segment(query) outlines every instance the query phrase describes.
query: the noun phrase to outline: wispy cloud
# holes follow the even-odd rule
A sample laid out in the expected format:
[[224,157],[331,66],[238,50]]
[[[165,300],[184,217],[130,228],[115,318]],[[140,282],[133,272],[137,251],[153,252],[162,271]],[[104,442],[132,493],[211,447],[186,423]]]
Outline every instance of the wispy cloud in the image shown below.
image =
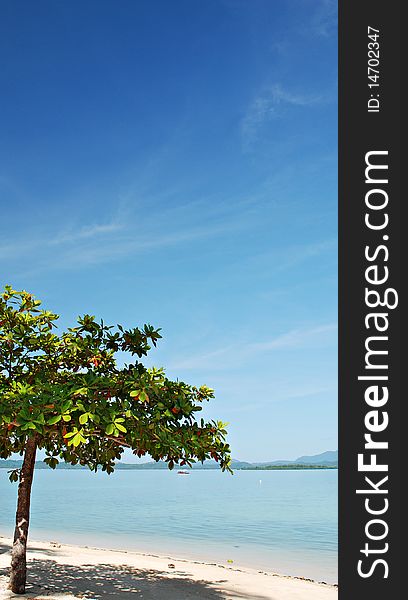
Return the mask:
[[292,268],[309,260],[324,254],[326,255],[333,252],[337,247],[337,239],[330,239],[319,242],[300,245],[293,247],[285,248],[284,257],[279,262],[277,270],[282,271]]
[[317,382],[311,382],[303,380],[295,382],[278,382],[274,379],[273,383],[264,380],[260,385],[255,380],[248,382],[247,380],[244,385],[240,381],[240,386],[231,386],[228,381],[226,387],[219,383],[215,384],[218,390],[237,398],[248,394],[247,390],[250,390],[251,397],[258,399],[249,403],[245,402],[238,402],[227,410],[232,415],[238,414],[244,412],[250,412],[259,409],[267,410],[272,403],[297,401],[323,395],[331,398],[337,394],[335,382],[330,385],[322,385]]
[[337,329],[337,323],[329,323],[307,328],[294,329],[279,335],[271,339],[260,342],[249,342],[241,341],[206,352],[184,358],[175,359],[174,362],[170,362],[169,369],[180,370],[225,370],[233,368],[239,368],[243,363],[255,358],[264,353],[280,350],[322,346],[330,340]]
[[[296,273],[300,274],[299,268],[305,269],[310,275],[309,281],[314,281],[316,276],[321,277],[317,273],[322,271],[324,264],[327,277],[327,264],[331,269],[330,273],[335,273],[337,242],[336,238],[329,239],[300,244],[292,244],[284,241],[278,247],[255,252],[244,257],[237,258],[230,266],[228,283],[238,285],[242,278],[255,285],[261,295],[265,294],[268,299],[282,297],[292,292],[297,285],[301,284],[302,278],[297,277],[289,286],[286,279],[283,283],[281,277],[286,274],[291,277]],[[273,282],[273,285],[268,284],[264,286],[265,282]]]
[[184,244],[216,236],[224,235],[229,231],[237,228],[239,224],[211,224],[203,227],[181,228],[170,233],[155,232],[150,235],[146,232],[139,234],[131,233],[128,228],[122,231],[120,236],[113,238],[106,244],[100,244],[88,243],[81,246],[76,246],[69,249],[64,253],[62,266],[66,268],[73,266],[78,268],[78,260],[82,266],[93,265],[132,256],[136,256],[146,252]]
[[80,227],[78,230],[72,229],[68,231],[62,231],[56,234],[56,236],[49,241],[49,245],[57,245],[75,242],[82,240],[90,240],[94,238],[108,235],[117,232],[124,228],[123,224],[116,222],[101,224],[96,223]]
[[317,36],[328,37],[335,34],[338,20],[338,9],[336,0],[321,0],[311,21],[312,29]]
[[56,232],[51,230],[46,233],[42,231],[29,237],[26,235],[22,239],[17,238],[11,242],[4,244],[0,246],[0,259],[8,259],[17,260],[21,257],[53,253],[60,253],[74,244],[77,249],[84,243],[99,245],[101,239],[106,239],[113,234],[123,229],[123,225],[117,222],[101,224],[96,223],[77,227],[71,226]]
[[262,127],[275,118],[279,117],[286,107],[311,107],[322,102],[324,98],[322,95],[314,94],[303,94],[295,93],[287,89],[279,83],[277,83],[266,87],[253,99],[241,123],[241,133],[244,146],[247,147],[257,139]]
[[235,210],[235,204],[208,202],[198,200],[188,204],[180,204],[171,207],[142,200],[129,210],[122,209],[111,221],[82,224],[73,221],[60,230],[41,230],[0,244],[0,262],[7,262],[24,267],[26,257],[30,256],[30,272],[37,271],[86,267],[140,255],[144,253],[188,244],[211,238],[233,234],[248,226],[249,219],[244,216],[251,211],[251,202],[237,201],[240,210]]

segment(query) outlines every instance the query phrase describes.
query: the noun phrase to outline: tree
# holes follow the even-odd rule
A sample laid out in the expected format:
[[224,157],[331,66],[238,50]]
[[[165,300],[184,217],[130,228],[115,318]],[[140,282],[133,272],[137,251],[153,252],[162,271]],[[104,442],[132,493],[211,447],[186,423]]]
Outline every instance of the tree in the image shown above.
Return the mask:
[[[141,328],[126,329],[120,325],[108,326],[89,315],[79,318],[76,326],[60,333],[55,325],[58,315],[40,308],[41,302],[27,291],[16,291],[9,285],[0,296],[0,458],[7,459],[15,452],[23,456],[22,469],[10,471],[10,480],[19,482],[16,519],[9,586],[15,594],[25,593],[26,573],[26,552],[30,512],[30,497],[37,449],[43,449],[46,455],[45,462],[53,469],[62,461],[112,473],[125,448],[129,448],[140,457],[148,453],[154,460],[165,460],[170,470],[177,464],[190,466],[197,460],[215,459],[223,470],[230,471],[230,449],[225,439],[227,433],[223,422],[196,420],[196,413],[201,410],[201,403],[214,397],[213,390],[205,386],[197,388],[180,381],[168,380],[163,369],[147,368],[139,361],[161,337],[160,330],[146,324]],[[132,362],[119,367],[114,357],[119,351],[130,355]]]

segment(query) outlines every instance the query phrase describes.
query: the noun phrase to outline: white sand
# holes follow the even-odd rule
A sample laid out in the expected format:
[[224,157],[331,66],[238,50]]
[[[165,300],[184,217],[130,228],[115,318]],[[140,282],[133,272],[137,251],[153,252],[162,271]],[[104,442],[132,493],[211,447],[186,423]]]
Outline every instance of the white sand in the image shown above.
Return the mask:
[[10,539],[0,537],[0,599],[21,598],[72,600],[79,598],[90,600],[188,600],[192,599],[205,600],[338,600],[337,587],[318,583],[303,579],[287,577],[232,565],[211,564],[162,556],[68,545],[55,542],[29,542],[27,595],[17,596],[7,590],[7,572],[10,562]]

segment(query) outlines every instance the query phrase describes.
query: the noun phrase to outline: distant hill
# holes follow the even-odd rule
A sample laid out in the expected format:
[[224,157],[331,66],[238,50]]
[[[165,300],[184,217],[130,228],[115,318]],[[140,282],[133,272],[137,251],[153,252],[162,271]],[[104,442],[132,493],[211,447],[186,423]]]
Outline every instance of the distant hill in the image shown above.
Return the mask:
[[326,465],[319,464],[297,463],[293,462],[288,464],[287,463],[276,465],[278,464],[272,464],[260,466],[256,466],[244,467],[240,470],[313,470],[338,469],[337,465],[333,464],[324,464]]
[[281,467],[285,465],[289,466],[298,465],[309,465],[311,466],[316,465],[326,467],[338,467],[338,450],[334,451],[327,451],[320,454],[308,456],[302,456],[294,460],[280,460],[267,462],[253,463],[254,467],[260,468]]
[[[294,469],[337,468],[338,464],[338,451],[328,451],[317,455],[307,456],[302,456],[293,461],[286,460],[256,463],[253,463],[232,459],[232,470],[271,470],[275,469],[280,470],[288,469],[292,470]],[[157,462],[152,461],[144,463],[126,463],[118,462],[116,466],[116,470],[154,470],[167,469],[167,464],[162,461]],[[9,469],[21,468],[22,460],[8,460],[0,459],[0,468]],[[193,469],[204,470],[220,468],[214,460],[204,461],[204,464],[198,463],[194,464]],[[72,465],[65,463],[60,463],[57,468],[62,469],[78,469],[87,468],[80,465]],[[41,469],[48,469],[49,467],[42,461],[36,461],[36,468]],[[176,464],[175,469],[178,469]]]
[[334,451],[327,451],[317,455],[309,456],[302,456],[295,460],[296,463],[320,464],[324,465],[325,464],[338,464],[338,450]]

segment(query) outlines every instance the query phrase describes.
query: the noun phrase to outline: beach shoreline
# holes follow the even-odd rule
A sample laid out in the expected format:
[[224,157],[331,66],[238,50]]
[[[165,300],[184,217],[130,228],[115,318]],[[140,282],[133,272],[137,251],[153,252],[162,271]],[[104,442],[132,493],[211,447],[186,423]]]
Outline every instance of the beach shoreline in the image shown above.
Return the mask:
[[[24,598],[70,600],[81,598],[92,600],[107,599],[124,600],[139,598],[150,600],[186,600],[192,598],[203,600],[239,599],[252,600],[334,600],[338,597],[337,586],[301,577],[283,575],[269,571],[259,570],[238,565],[226,565],[187,559],[160,553],[151,553],[66,544],[55,541],[46,542],[30,540],[28,550],[28,579],[27,594]],[[0,599],[22,597],[13,595],[6,587],[12,539],[0,536]]]

